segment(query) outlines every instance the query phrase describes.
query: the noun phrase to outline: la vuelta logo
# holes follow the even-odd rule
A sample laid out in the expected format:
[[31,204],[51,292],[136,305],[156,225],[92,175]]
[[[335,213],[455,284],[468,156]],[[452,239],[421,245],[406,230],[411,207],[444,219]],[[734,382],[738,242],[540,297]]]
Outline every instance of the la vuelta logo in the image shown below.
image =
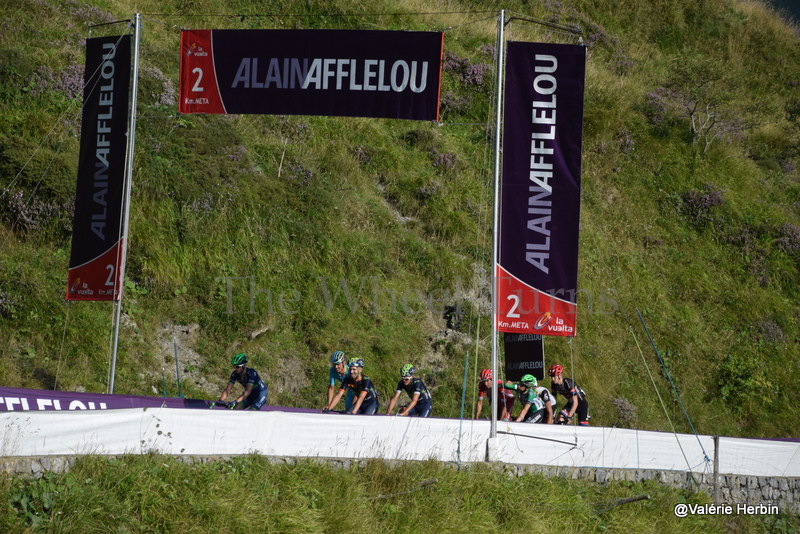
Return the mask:
[[204,57],[208,56],[208,53],[204,50],[202,46],[198,45],[197,43],[193,43],[187,51],[187,56]]
[[549,312],[547,312],[539,318],[534,324],[534,330],[540,330],[546,326],[552,321],[554,316]]

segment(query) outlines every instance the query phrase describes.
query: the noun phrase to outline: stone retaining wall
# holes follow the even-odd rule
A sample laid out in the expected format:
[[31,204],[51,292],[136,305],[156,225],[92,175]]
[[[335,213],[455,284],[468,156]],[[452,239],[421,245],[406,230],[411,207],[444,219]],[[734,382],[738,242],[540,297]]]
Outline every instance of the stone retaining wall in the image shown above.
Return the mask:
[[[584,480],[601,484],[613,481],[629,481],[634,482],[650,480],[671,487],[705,492],[714,499],[714,476],[710,474],[692,474],[687,472],[638,469],[608,469],[584,467],[555,467],[551,466],[489,463],[493,467],[512,476],[521,476],[527,474],[538,474],[550,477],[561,477]],[[745,505],[777,505],[780,513],[800,514],[800,478],[744,476],[723,474],[718,477],[716,504]],[[0,472],[14,475],[39,477],[46,472],[66,472],[76,460],[76,456],[47,456],[43,457],[12,457],[0,458]],[[347,469],[354,465],[366,465],[367,460],[322,458],[314,459],[334,466]],[[178,456],[178,460],[189,463],[204,463],[230,459],[232,456]],[[271,462],[292,464],[302,459],[291,457],[271,457]],[[401,460],[387,460],[388,464],[400,464]]]

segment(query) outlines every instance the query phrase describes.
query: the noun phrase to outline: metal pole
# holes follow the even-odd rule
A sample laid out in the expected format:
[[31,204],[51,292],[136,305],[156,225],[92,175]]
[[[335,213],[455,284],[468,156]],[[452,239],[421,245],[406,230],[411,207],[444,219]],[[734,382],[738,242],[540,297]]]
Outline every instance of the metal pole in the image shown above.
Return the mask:
[[492,386],[492,412],[490,432],[490,438],[497,438],[497,418],[498,394],[497,380],[499,376],[498,369],[498,332],[497,328],[498,292],[497,288],[498,282],[497,273],[499,242],[499,213],[501,142],[502,96],[504,52],[504,35],[505,17],[504,10],[501,10],[498,19],[496,95],[495,141],[494,176],[494,212],[493,235],[492,288],[492,371],[493,375]]
[[173,343],[175,362],[177,389],[177,394],[178,398],[183,398],[181,390],[178,352],[177,341],[173,338]]
[[124,284],[127,251],[132,175],[135,140],[138,81],[139,54],[141,27],[141,16],[137,12],[134,16],[134,56],[132,80],[131,110],[129,120],[125,184],[125,191],[123,203],[123,211],[121,252],[119,297],[115,304],[114,319],[114,330],[112,354],[108,386],[108,393],[113,394],[114,390],[115,374],[119,337],[119,330]]
[[714,449],[713,472],[713,500],[714,504],[720,504],[719,493],[719,436],[713,436]]

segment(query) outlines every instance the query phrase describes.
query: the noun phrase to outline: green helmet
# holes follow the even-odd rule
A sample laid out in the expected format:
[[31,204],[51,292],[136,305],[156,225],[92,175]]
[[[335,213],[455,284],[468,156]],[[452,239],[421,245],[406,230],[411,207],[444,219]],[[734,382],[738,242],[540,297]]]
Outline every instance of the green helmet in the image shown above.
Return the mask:
[[403,365],[400,371],[400,376],[402,377],[413,376],[416,372],[416,371],[415,367],[411,364],[407,364]]
[[520,383],[525,386],[531,388],[536,388],[538,383],[536,378],[533,375],[527,374],[521,378]]
[[359,358],[351,358],[348,362],[348,366],[351,367],[359,367],[363,368],[364,367],[364,363],[363,359]]
[[231,364],[235,366],[246,364],[248,360],[247,356],[243,353],[239,353],[239,354],[234,355],[231,360]]

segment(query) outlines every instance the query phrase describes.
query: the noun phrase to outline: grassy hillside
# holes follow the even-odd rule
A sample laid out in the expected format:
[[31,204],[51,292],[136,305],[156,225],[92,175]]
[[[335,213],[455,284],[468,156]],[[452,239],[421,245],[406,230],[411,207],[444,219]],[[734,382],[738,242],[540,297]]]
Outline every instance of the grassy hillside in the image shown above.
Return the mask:
[[[491,254],[491,126],[496,2],[318,2],[126,1],[25,0],[5,3],[0,40],[0,372],[4,385],[104,392],[108,373],[111,307],[104,303],[64,303],[80,119],[80,88],[86,25],[143,13],[142,59],[127,282],[116,387],[118,393],[175,395],[173,343],[178,346],[184,396],[210,398],[224,385],[231,353],[245,351],[270,386],[270,404],[322,406],[330,352],[337,349],[364,359],[386,405],[402,363],[414,362],[433,391],[437,415],[458,416],[465,359],[469,360],[468,412],[474,400],[474,372],[490,362],[488,301]],[[640,308],[699,433],[753,436],[797,435],[794,413],[800,406],[800,180],[797,169],[800,134],[800,41],[798,33],[759,3],[724,0],[505,2],[502,7],[527,16],[582,28],[588,48],[579,275],[578,338],[546,340],[547,364],[559,360],[589,393],[594,424],[671,429],[649,377],[646,362],[677,431],[689,430],[635,313]],[[179,28],[383,28],[446,31],[442,124],[363,119],[284,116],[179,116],[175,106]],[[576,42],[573,37],[516,21],[509,26],[510,39]],[[93,36],[117,30],[94,29]]]
[[[155,455],[117,459],[83,458],[65,475],[47,475],[38,480],[0,480],[0,497],[11,505],[0,511],[0,528],[5,532],[74,532],[91,533],[124,532],[246,533],[255,531],[301,533],[337,532],[360,525],[378,532],[499,532],[523,530],[533,533],[553,532],[720,533],[796,533],[798,519],[786,516],[749,517],[712,515],[677,518],[672,512],[677,503],[708,503],[708,496],[666,489],[653,483],[612,483],[602,486],[564,479],[549,479],[533,475],[512,478],[484,466],[458,470],[435,462],[388,465],[380,460],[339,470],[307,460],[293,465],[273,464],[261,457],[248,457],[212,464],[190,465]],[[621,505],[619,501],[645,495],[648,499]]]

